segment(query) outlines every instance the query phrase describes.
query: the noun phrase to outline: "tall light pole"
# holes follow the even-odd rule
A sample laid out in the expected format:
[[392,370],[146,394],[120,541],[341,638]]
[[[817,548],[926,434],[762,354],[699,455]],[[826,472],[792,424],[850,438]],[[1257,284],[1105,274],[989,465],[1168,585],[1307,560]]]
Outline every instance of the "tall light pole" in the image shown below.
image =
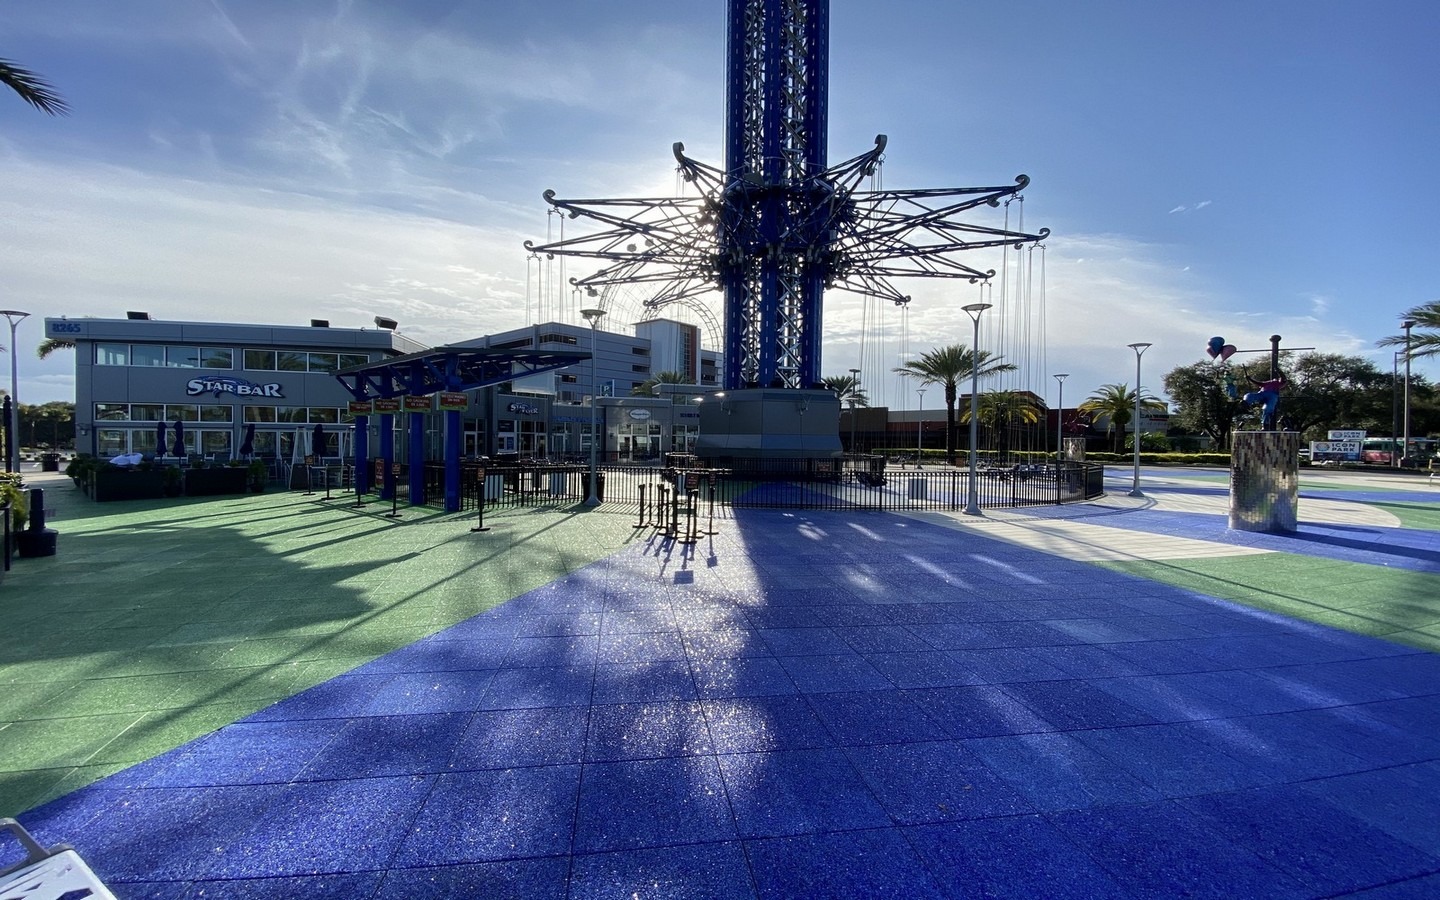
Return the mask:
[[861,370],[857,368],[849,368],[852,379],[850,389],[849,405],[850,405],[851,432],[850,453],[858,455],[858,448],[856,442],[856,397],[859,387],[859,377]]
[[921,460],[923,453],[923,398],[926,388],[920,388],[916,391],[918,396],[917,437],[917,450],[916,467],[918,470],[921,466]]
[[1404,460],[1408,456],[1410,436],[1410,392],[1411,370],[1411,330],[1415,322],[1408,319],[1402,322],[1402,327],[1405,333],[1405,368],[1403,398],[1403,433],[1400,455],[1400,465],[1404,467]]
[[982,515],[978,502],[978,477],[977,454],[978,430],[978,370],[980,362],[978,343],[978,325],[981,313],[993,306],[989,303],[972,303],[961,308],[972,318],[973,327],[972,352],[972,373],[970,397],[970,430],[968,499],[965,514],[975,516]]
[[1059,393],[1057,399],[1057,465],[1063,461],[1063,383],[1070,373],[1061,373],[1051,376],[1056,379],[1059,387]]
[[1134,429],[1133,482],[1129,497],[1145,497],[1140,488],[1140,432],[1141,400],[1142,392],[1140,384],[1141,376],[1141,358],[1143,354],[1153,344],[1145,342],[1138,342],[1127,345],[1136,353],[1136,394],[1134,416]]
[[6,460],[6,471],[18,471],[19,438],[18,367],[18,351],[16,345],[16,329],[19,322],[31,315],[27,312],[14,310],[0,310],[0,314],[8,320],[10,329],[11,383],[11,420],[6,426],[10,436],[9,449]]
[[600,504],[597,489],[597,444],[600,438],[597,432],[597,420],[596,416],[599,396],[596,370],[596,334],[599,322],[606,312],[603,308],[588,308],[580,310],[581,314],[591,327],[592,332],[590,373],[591,377],[591,400],[590,423],[591,442],[589,466],[589,490],[585,505],[596,506]]

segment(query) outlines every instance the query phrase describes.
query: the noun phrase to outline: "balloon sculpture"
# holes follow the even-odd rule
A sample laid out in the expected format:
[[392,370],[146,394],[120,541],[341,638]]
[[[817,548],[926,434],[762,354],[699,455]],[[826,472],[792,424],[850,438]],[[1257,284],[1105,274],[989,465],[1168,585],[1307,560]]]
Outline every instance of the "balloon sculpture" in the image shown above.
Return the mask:
[[[1245,393],[1241,398],[1234,376],[1226,366],[1221,377],[1226,395],[1232,400],[1240,400],[1246,408],[1254,404],[1263,405],[1262,430],[1275,430],[1280,389],[1286,385],[1286,378],[1276,370],[1270,378],[1262,382],[1246,375],[1247,379],[1259,389]],[[1223,366],[1237,350],[1234,345],[1226,343],[1223,337],[1213,336],[1207,343],[1207,353],[1212,360],[1218,360]]]

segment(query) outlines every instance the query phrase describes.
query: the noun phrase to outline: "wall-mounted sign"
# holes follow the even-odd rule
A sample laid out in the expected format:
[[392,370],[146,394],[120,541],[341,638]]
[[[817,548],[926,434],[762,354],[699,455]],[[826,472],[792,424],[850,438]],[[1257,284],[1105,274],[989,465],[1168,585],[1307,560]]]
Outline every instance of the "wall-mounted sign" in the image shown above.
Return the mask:
[[376,398],[373,403],[375,413],[393,413],[399,411],[400,407],[400,402],[399,398]]
[[439,399],[439,409],[449,411],[465,411],[468,407],[468,395],[462,392],[443,392],[438,395]]
[[403,398],[403,406],[406,411],[415,412],[427,412],[431,410],[433,406],[433,400],[431,395],[416,396],[408,395]]
[[539,415],[540,409],[536,406],[532,404],[523,402],[512,402],[507,405],[507,411],[513,414],[532,416]]
[[353,415],[367,415],[373,413],[373,405],[372,401],[353,401],[349,401],[348,408],[349,413]]
[[635,408],[629,410],[628,415],[632,420],[641,421],[649,420],[652,416],[651,410],[643,408]]
[[186,393],[190,396],[212,393],[218,398],[225,394],[232,394],[238,396],[251,396],[271,398],[284,398],[280,383],[258,384],[247,380],[226,376],[211,377],[191,379],[187,383]]
[[83,325],[77,322],[60,321],[49,323],[49,333],[56,336],[69,337],[83,333],[84,329]]

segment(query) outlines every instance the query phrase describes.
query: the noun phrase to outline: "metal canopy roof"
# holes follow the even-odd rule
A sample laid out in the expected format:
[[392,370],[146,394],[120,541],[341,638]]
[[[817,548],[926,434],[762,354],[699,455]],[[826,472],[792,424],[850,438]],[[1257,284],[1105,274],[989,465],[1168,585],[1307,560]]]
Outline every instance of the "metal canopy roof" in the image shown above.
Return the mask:
[[590,352],[574,350],[503,350],[456,346],[442,346],[424,352],[394,357],[381,361],[339,370],[335,376],[344,388],[357,400],[429,394],[439,391],[467,391],[570,366],[591,358]]

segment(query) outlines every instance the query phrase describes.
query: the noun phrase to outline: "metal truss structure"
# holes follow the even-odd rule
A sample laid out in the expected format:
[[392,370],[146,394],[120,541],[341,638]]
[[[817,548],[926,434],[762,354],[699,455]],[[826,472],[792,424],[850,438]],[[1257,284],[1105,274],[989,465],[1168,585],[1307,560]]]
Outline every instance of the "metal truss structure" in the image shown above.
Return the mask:
[[682,177],[699,190],[698,198],[560,199],[547,190],[543,198],[562,213],[599,224],[596,231],[544,245],[525,244],[532,252],[597,259],[603,267],[590,276],[570,280],[593,296],[614,285],[648,285],[654,292],[645,305],[657,309],[720,289],[724,295],[725,387],[810,387],[820,381],[823,291],[831,287],[906,304],[910,300],[891,280],[905,277],[987,279],[995,274],[966,264],[957,257],[965,251],[1042,241],[1049,229],[1032,234],[961,222],[962,213],[1018,195],[1029,182],[1022,174],[1010,186],[864,191],[859,189],[881,164],[887,138],[879,134],[872,150],[832,167],[827,166],[828,0],[729,0],[726,161],[723,169],[688,158],[679,142],[673,147]]

